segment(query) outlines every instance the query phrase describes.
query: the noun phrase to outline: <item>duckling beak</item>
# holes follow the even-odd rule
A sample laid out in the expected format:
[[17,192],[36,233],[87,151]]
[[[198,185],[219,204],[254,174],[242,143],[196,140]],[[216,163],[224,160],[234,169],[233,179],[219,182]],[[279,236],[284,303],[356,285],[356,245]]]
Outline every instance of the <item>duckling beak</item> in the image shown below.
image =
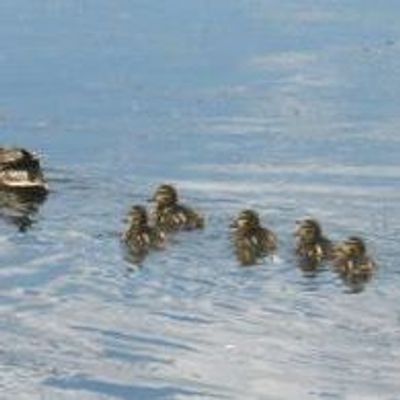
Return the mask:
[[237,229],[242,229],[247,227],[251,225],[250,224],[248,220],[243,218],[239,218],[237,219],[231,223],[231,227]]

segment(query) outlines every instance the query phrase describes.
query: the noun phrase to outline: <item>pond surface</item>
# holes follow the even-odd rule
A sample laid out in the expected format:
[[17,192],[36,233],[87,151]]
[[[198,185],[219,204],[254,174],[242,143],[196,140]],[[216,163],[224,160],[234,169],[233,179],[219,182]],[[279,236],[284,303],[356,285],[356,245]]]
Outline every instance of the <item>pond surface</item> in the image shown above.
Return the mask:
[[[40,154],[52,190],[47,199],[29,210],[7,198],[0,200],[0,391],[2,399],[142,399],[272,399],[399,399],[400,387],[400,292],[399,257],[400,211],[400,33],[398,1],[388,0],[378,6],[375,1],[183,0],[60,1],[2,0],[0,7],[0,144],[30,147]],[[139,270],[129,263],[119,242],[126,213],[132,204],[144,203],[162,181],[176,184],[184,200],[207,215],[207,230],[175,236],[167,249],[150,255]],[[308,215],[318,218],[333,241],[355,234],[363,236],[380,269],[368,284],[355,288],[347,286],[327,267],[312,275],[301,272],[293,259],[293,221]],[[276,232],[281,242],[278,256],[252,268],[239,268],[228,240],[228,224],[241,208],[257,208],[264,223]]]

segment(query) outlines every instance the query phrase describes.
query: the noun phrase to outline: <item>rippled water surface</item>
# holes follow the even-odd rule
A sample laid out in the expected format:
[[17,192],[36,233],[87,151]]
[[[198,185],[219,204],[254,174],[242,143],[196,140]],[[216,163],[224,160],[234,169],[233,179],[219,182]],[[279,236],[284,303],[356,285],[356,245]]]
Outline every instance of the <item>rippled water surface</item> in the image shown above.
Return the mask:
[[[57,1],[3,0],[0,5],[0,144],[25,146],[39,152],[52,189],[47,199],[30,207],[2,194],[0,202],[0,398],[4,399],[166,399],[388,399],[400,399],[400,280],[398,263],[400,164],[400,31],[398,2],[293,0],[190,0]],[[145,202],[160,182],[174,182],[179,188],[184,202],[192,204],[207,216],[207,230],[175,236],[167,249],[150,255],[139,270],[129,263],[119,241],[126,213],[131,204]],[[356,288],[347,286],[327,267],[312,275],[299,271],[293,258],[293,221],[308,214],[320,219],[328,235],[336,241],[353,234],[363,235],[380,268],[370,283]],[[233,216],[245,206],[259,210],[263,221],[279,235],[280,249],[278,256],[252,268],[239,268],[228,240],[228,226]]]

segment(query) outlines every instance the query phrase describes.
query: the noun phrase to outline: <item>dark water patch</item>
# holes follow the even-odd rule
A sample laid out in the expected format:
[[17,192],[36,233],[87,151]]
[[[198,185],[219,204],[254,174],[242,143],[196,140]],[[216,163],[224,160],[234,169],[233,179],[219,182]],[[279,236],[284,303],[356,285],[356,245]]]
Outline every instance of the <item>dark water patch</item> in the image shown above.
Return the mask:
[[181,343],[177,343],[167,339],[168,338],[161,338],[150,336],[142,336],[134,334],[128,334],[116,331],[108,330],[104,330],[96,328],[85,327],[79,326],[74,326],[73,329],[80,330],[100,335],[106,338],[109,338],[128,343],[128,342],[141,343],[144,345],[148,345],[152,347],[166,348],[170,348],[178,350],[190,351],[194,351],[193,347]]
[[115,350],[117,349],[111,350],[111,349],[104,352],[104,357],[107,358],[115,359],[119,361],[129,362],[131,364],[165,364],[167,365],[172,363],[174,361],[153,355],[134,353],[124,350]]
[[167,385],[163,386],[128,385],[111,382],[107,380],[96,379],[84,376],[74,376],[76,377],[64,378],[49,378],[43,383],[46,385],[56,387],[67,391],[71,390],[79,392],[86,391],[101,394],[105,394],[117,398],[130,400],[134,398],[147,399],[172,399],[178,396],[185,396],[189,398],[196,396],[209,397],[214,398],[215,396],[203,391],[193,391],[191,390]]
[[170,320],[178,321],[178,322],[186,324],[186,323],[198,325],[205,325],[212,324],[212,322],[211,321],[197,316],[185,314],[166,312],[153,312],[154,315],[157,315]]

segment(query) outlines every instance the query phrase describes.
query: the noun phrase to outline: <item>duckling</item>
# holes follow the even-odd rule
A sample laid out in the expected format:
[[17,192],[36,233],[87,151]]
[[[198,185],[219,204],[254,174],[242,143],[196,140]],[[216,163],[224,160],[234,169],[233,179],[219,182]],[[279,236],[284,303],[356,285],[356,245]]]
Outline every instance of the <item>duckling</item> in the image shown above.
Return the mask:
[[144,206],[136,205],[131,208],[128,216],[129,226],[123,236],[123,240],[127,245],[132,254],[137,257],[137,261],[143,259],[146,254],[153,248],[157,249],[162,248],[165,242],[165,234],[157,228],[149,226],[147,212]]
[[295,232],[295,235],[297,239],[296,248],[296,254],[313,265],[316,265],[323,260],[331,257],[332,247],[331,241],[324,236],[320,225],[315,219],[305,219],[302,221],[298,222],[299,225]]
[[353,280],[368,280],[372,275],[376,267],[375,263],[367,253],[364,241],[360,237],[352,236],[334,248],[334,255],[333,264],[336,270],[345,278]]
[[261,226],[258,213],[249,209],[247,209],[240,212],[238,217],[231,226],[234,230],[233,235],[233,241],[237,258],[241,264],[245,266],[254,264],[261,258],[276,251],[278,243],[276,235],[268,229]]
[[184,230],[202,229],[204,226],[204,218],[194,210],[178,202],[178,195],[176,190],[172,185],[164,184],[158,187],[152,200],[156,203],[154,215],[156,225],[164,231],[169,232]]
[[39,159],[29,151],[21,148],[16,148],[6,149],[0,147],[0,187],[15,190],[34,190],[47,193],[48,187],[41,170]]

